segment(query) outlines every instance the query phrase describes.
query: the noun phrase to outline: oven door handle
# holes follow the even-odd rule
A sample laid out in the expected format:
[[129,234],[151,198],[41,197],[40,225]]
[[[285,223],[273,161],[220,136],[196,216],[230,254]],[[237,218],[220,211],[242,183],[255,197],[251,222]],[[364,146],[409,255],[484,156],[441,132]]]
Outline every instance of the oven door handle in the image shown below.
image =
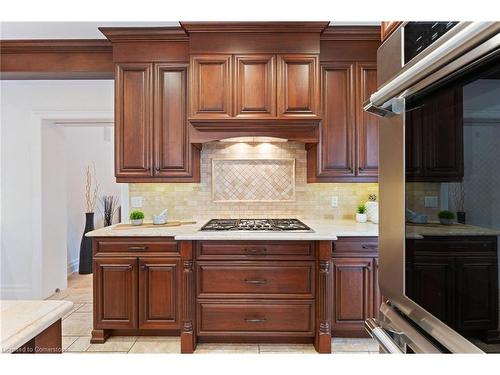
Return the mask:
[[365,320],[365,328],[371,336],[371,337],[375,339],[381,347],[384,352],[392,354],[403,354],[403,352],[400,348],[384,330],[380,324],[373,318],[368,318],[370,319]]

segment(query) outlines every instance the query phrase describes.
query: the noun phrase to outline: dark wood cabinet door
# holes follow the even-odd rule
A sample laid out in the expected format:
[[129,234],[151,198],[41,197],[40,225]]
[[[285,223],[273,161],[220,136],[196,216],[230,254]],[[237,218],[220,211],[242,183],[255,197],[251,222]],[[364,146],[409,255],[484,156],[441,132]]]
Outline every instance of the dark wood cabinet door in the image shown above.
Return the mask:
[[232,94],[231,65],[231,55],[201,55],[197,56],[192,56],[190,67],[191,71],[190,86],[190,116],[195,117],[214,117],[218,118],[225,117],[231,117]]
[[180,293],[180,260],[175,258],[148,258],[144,257],[139,259],[139,329],[180,329],[180,303],[179,299]]
[[94,287],[94,329],[130,329],[137,328],[137,258],[133,257],[110,258],[98,258],[94,259],[94,273],[93,277]]
[[339,336],[366,336],[363,327],[365,319],[373,316],[373,284],[374,280],[373,275],[373,258],[333,258],[333,279],[334,303],[332,323],[332,332]]
[[276,55],[236,55],[234,59],[235,63],[235,80],[234,84],[235,90],[235,106],[234,115],[237,117],[276,117]]
[[424,173],[425,177],[439,181],[460,181],[463,177],[463,111],[462,88],[454,90],[443,90],[425,99],[423,106],[423,155]]
[[445,256],[420,256],[415,256],[411,274],[412,276],[412,288],[410,298],[448,325],[452,326],[454,322],[454,290],[453,286],[454,282],[453,259]]
[[423,108],[417,104],[414,108],[410,107],[405,116],[405,174],[408,181],[417,180],[424,175],[422,150],[423,144]]
[[323,119],[320,126],[321,136],[321,144],[318,149],[319,153],[317,157],[319,164],[317,172],[318,176],[335,178],[354,177],[355,173],[355,150],[354,91],[354,63],[330,63],[322,65],[321,70],[322,115]]
[[459,332],[481,330],[481,331],[496,330],[498,325],[498,270],[497,257],[482,257],[458,258],[456,265],[456,328]]
[[189,145],[187,135],[187,121],[186,117],[187,93],[187,75],[188,65],[155,64],[155,107],[154,130],[155,165],[154,175],[157,177],[189,177]]
[[319,76],[318,55],[278,55],[278,93],[277,97],[278,103],[278,117],[292,116],[299,117],[303,116],[308,117],[318,115],[319,99],[319,89],[318,84]]
[[356,105],[357,113],[356,117],[357,129],[357,174],[361,177],[372,177],[374,181],[377,179],[378,173],[379,145],[379,122],[378,117],[363,110],[363,104],[377,89],[377,78],[376,63],[357,63],[357,83],[358,87],[356,95]]
[[125,63],[116,65],[115,81],[115,177],[147,177],[152,176],[152,112],[153,108],[152,97],[152,64],[144,63]]

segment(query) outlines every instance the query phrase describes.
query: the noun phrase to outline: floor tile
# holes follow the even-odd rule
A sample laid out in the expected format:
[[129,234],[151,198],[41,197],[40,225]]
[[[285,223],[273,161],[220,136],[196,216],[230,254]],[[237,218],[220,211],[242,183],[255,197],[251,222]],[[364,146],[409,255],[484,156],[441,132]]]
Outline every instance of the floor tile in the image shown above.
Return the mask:
[[312,344],[259,344],[259,349],[260,353],[274,353],[272,354],[281,353],[308,353],[312,354],[317,352]]
[[174,341],[144,341],[138,342],[140,341],[135,342],[129,352],[130,353],[154,353],[180,354],[180,339],[178,342]]
[[85,303],[81,305],[81,307],[76,311],[79,313],[92,313],[93,311],[93,304],[91,303]]
[[65,336],[67,337],[62,337],[62,348],[63,352],[67,350],[69,346],[73,344],[78,338],[79,337],[71,336]]
[[259,354],[259,344],[198,344],[195,353],[198,354],[220,354],[224,353],[251,354]]
[[363,352],[378,351],[379,347],[376,341],[370,338],[333,338],[332,343],[332,352]]
[[63,320],[62,325],[62,336],[90,336],[92,329],[92,313],[73,313],[67,318]]
[[176,342],[180,343],[180,337],[178,336],[138,336],[137,338],[137,342],[154,342],[158,341],[163,342]]
[[67,348],[66,352],[85,352],[90,345],[90,337],[79,337],[76,341]]
[[83,305],[83,304],[74,303],[73,308],[67,313],[62,317],[63,320],[70,316],[73,313],[79,310]]
[[128,352],[132,347],[137,339],[134,337],[131,338],[120,337],[113,340],[110,337],[105,343],[101,344],[92,344],[87,348],[87,352]]

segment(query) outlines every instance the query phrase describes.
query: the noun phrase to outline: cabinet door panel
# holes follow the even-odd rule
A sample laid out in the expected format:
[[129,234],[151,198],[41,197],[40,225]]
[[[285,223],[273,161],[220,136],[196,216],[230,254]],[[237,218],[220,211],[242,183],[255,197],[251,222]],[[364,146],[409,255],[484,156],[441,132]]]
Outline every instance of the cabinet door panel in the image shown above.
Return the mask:
[[334,305],[332,324],[332,331],[339,333],[348,333],[360,335],[364,334],[363,326],[365,319],[373,316],[373,262],[372,258],[333,258]]
[[355,135],[353,83],[353,64],[347,63],[331,63],[333,64],[323,65],[321,71],[322,97],[322,106],[323,120],[321,124],[321,135],[320,162],[319,175],[324,176],[337,177],[354,176],[354,148],[355,144],[354,139]]
[[496,257],[472,257],[470,258],[459,258],[457,261],[457,268],[456,309],[457,313],[456,322],[458,331],[475,330],[493,330],[497,329],[498,315],[498,277],[498,267]]
[[98,258],[94,260],[94,288],[95,292],[94,309],[94,325],[96,329],[116,329],[137,328],[137,258]]
[[235,116],[240,117],[272,117],[276,115],[276,82],[275,71],[276,59],[274,55],[240,55],[235,57]]
[[363,103],[369,99],[370,95],[377,90],[377,79],[376,64],[372,63],[357,63],[358,82],[357,99],[357,147],[358,151],[357,162],[358,176],[369,176],[378,177],[379,138],[379,122],[378,117],[363,110]]
[[424,173],[425,177],[436,178],[442,181],[460,181],[463,177],[463,113],[462,88],[455,90],[445,90],[434,95],[426,99],[423,104],[424,120],[423,135],[423,153]]
[[139,328],[144,329],[180,329],[180,305],[179,300],[180,274],[180,260],[176,259],[162,258],[140,258],[139,261],[140,270],[139,275],[139,297],[140,301],[139,310]]
[[115,94],[115,171],[116,177],[147,177],[152,175],[152,150],[151,146],[152,130],[152,64],[138,63],[128,63],[116,65]]
[[318,80],[318,56],[312,55],[282,55],[278,57],[279,74],[278,85],[278,96],[279,116],[316,116],[318,112],[319,93]]
[[188,161],[189,163],[188,148],[186,110],[187,88],[187,65],[155,64],[155,71],[155,153],[156,159],[155,176],[162,177],[185,177],[189,176],[189,172]]
[[191,96],[191,116],[196,117],[207,117],[214,116],[219,117],[231,117],[231,99],[232,95],[231,78],[231,55],[205,55],[203,56],[193,56],[191,59],[191,84],[190,88]]

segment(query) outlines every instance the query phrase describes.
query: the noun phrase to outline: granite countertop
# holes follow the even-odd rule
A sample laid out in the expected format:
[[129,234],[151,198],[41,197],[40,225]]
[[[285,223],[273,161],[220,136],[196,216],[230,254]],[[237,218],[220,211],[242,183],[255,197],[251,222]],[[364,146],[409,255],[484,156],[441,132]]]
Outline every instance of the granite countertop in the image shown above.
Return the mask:
[[500,230],[498,230],[463,224],[455,223],[451,225],[444,225],[437,223],[419,224],[406,224],[406,238],[411,239],[421,239],[427,236],[451,236],[449,237],[458,236],[500,236]]
[[73,303],[69,301],[25,300],[0,300],[1,326],[1,341],[2,353],[10,353],[16,350],[30,340],[61,318],[72,309]]
[[368,223],[358,223],[352,220],[315,220],[299,219],[315,231],[313,232],[302,232],[298,233],[288,232],[264,232],[256,231],[246,232],[224,231],[205,232],[198,230],[209,220],[199,220],[194,224],[190,224],[174,227],[125,227],[119,224],[95,230],[86,234],[89,237],[173,237],[177,240],[335,240],[339,237],[356,236],[378,236],[378,224]]

